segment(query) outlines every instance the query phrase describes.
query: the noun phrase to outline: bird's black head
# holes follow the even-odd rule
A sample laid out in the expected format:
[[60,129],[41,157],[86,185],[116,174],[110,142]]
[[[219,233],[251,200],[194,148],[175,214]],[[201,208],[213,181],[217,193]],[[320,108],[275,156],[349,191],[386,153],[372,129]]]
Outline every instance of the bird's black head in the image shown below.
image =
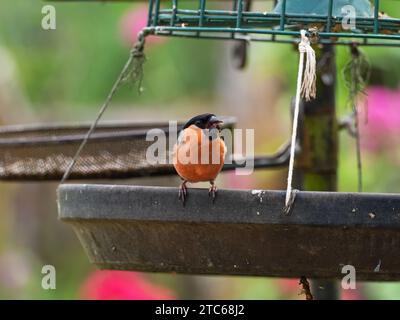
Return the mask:
[[214,115],[215,114],[205,113],[207,114],[202,114],[194,117],[187,122],[184,126],[184,130],[192,125],[194,125],[202,129],[208,129],[215,128],[220,129],[220,125],[223,121]]

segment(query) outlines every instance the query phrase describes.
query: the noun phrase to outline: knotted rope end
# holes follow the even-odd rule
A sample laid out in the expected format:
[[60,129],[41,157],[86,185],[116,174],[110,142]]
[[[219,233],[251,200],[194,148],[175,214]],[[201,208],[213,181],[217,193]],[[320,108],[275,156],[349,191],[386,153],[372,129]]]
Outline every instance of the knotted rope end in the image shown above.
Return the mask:
[[301,87],[301,95],[307,102],[316,97],[316,59],[315,52],[311,46],[310,41],[307,35],[306,30],[301,30],[301,40],[299,44],[299,53],[305,55],[305,63],[304,70]]

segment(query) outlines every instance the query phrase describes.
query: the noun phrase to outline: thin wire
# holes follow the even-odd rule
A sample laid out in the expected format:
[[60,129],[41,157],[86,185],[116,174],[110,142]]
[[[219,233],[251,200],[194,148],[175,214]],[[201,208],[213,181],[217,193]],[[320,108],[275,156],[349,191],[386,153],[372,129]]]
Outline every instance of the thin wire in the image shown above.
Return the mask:
[[[351,71],[351,82],[350,97],[352,105],[353,110],[354,122],[355,135],[356,145],[357,171],[358,177],[358,192],[362,192],[363,187],[362,178],[362,160],[361,156],[360,135],[358,109],[357,96],[358,82],[359,78],[357,73],[358,73],[357,67],[357,63],[356,65],[352,64]],[[357,61],[357,56],[353,55],[352,54],[352,58]]]
[[362,161],[361,148],[360,139],[359,118],[358,113],[357,106],[354,113],[354,120],[356,139],[356,149],[357,159],[358,179],[358,192],[362,192],[363,188],[362,173]]
[[[362,163],[361,142],[360,144],[361,137],[360,133],[359,106],[358,98],[359,94],[366,97],[365,87],[366,89],[370,74],[370,68],[369,63],[365,56],[358,48],[357,44],[352,44],[350,48],[351,50],[351,59],[344,68],[343,72],[346,86],[349,90],[349,96],[348,103],[350,104],[353,111],[352,117],[354,122],[354,135],[356,142],[357,173],[358,177],[358,192],[362,192],[363,188],[362,173]],[[365,105],[366,114],[368,113]]]
[[[132,65],[137,57],[143,54],[144,38],[144,34],[141,32],[138,37],[138,42],[134,46],[130,54],[128,59],[112,88],[96,117],[90,128],[86,134],[74,156],[71,161],[60,182],[61,185],[67,180],[71,173],[73,168],[83,149],[86,145],[92,134],[95,130],[102,116],[106,110],[110,103],[113,97],[121,84],[129,78],[130,71],[129,70]],[[141,75],[139,75],[139,91],[140,93],[141,79]],[[135,69],[132,73],[138,72]],[[136,76],[136,74],[133,75]]]

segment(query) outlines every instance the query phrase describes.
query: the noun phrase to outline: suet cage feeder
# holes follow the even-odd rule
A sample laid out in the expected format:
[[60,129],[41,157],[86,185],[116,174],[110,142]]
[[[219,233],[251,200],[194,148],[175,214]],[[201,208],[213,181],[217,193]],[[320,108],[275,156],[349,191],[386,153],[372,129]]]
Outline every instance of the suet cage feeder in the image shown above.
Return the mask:
[[[333,192],[299,192],[290,215],[283,214],[284,192],[261,190],[220,190],[214,206],[204,190],[192,189],[185,209],[177,199],[177,188],[101,185],[65,184],[58,188],[59,217],[63,221],[72,224],[91,261],[101,268],[112,269],[212,274],[247,275],[290,277],[306,276],[312,278],[330,279],[342,277],[341,266],[348,264],[357,267],[357,278],[365,280],[400,280],[400,261],[397,257],[397,248],[400,242],[400,195],[390,194],[343,193]],[[148,22],[143,31],[143,35],[271,42],[278,43],[298,43],[301,29],[308,30],[308,35],[322,46],[354,44],[380,46],[400,46],[400,20],[381,13],[380,8],[381,1],[355,0],[351,1],[333,0],[297,0],[257,1],[257,10],[251,6],[256,2],[242,0],[224,1],[177,1],[149,0],[148,5]],[[343,14],[341,9],[344,2],[355,7],[355,28],[349,30],[342,28]],[[264,167],[286,166],[288,162],[286,147],[264,163]],[[101,170],[88,178],[115,178]],[[334,85],[327,96],[334,98]],[[170,167],[164,174],[174,174]],[[143,171],[143,175],[151,175],[149,171]]]
[[[354,0],[350,1],[338,0],[279,0],[273,9],[268,12],[267,5],[273,1],[257,1],[259,7],[266,6],[263,10],[256,11],[251,9],[251,0],[214,1],[198,0],[197,8],[187,9],[184,1],[174,0],[170,1],[150,0],[148,23],[145,32],[153,35],[219,39],[241,39],[255,41],[265,41],[287,43],[292,43],[298,41],[300,34],[299,29],[315,30],[321,44],[342,44],[357,43],[361,45],[400,46],[400,19],[391,18],[380,11],[380,0],[373,0],[373,6],[369,0]],[[348,18],[348,12],[341,10],[346,5],[351,5],[354,10],[351,14],[355,19],[355,26],[348,30],[342,27],[343,20]],[[186,4],[193,2],[187,0]]]

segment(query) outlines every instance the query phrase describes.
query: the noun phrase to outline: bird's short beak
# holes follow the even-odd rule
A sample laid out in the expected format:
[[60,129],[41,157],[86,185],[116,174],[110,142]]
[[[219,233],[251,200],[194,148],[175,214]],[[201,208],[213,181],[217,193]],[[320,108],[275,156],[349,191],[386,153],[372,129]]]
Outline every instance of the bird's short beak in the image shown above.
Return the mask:
[[221,118],[214,116],[213,116],[209,119],[209,123],[213,124],[214,123],[219,124],[223,123],[223,120]]

